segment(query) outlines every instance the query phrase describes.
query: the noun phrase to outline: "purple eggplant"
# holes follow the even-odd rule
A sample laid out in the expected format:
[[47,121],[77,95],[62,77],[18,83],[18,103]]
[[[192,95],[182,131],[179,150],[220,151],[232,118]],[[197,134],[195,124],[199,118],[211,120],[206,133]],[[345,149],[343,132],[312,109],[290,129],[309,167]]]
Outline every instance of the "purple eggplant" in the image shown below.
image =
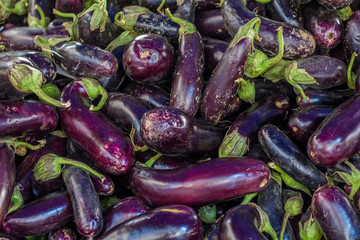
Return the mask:
[[289,24],[298,28],[303,28],[303,17],[301,12],[296,4],[293,0],[273,0],[266,4],[267,9],[269,12],[272,19],[277,21],[282,22]]
[[240,114],[237,118],[232,124],[225,136],[219,149],[219,157],[234,156],[242,156],[245,152],[249,150],[251,143],[255,140],[257,132],[260,127],[265,124],[276,120],[280,120],[285,117],[290,107],[289,100],[286,96],[274,95],[262,99]]
[[359,73],[360,67],[360,10],[353,13],[346,23],[345,29],[344,40],[344,47],[346,54],[347,61],[350,62],[351,57],[354,52],[358,55],[355,59],[353,71],[354,71],[357,76]]
[[89,176],[86,172],[79,168],[74,166],[64,168],[62,176],[67,190],[70,196],[72,205],[74,212],[74,216],[77,229],[80,234],[87,237],[94,237],[98,235],[101,231],[103,227],[103,219],[100,201],[98,196],[93,185]]
[[325,238],[329,240],[348,239],[360,239],[360,218],[351,202],[344,192],[339,188],[335,186],[326,185],[321,187],[314,192],[312,199],[312,210],[324,234]]
[[[153,11],[156,11],[159,6],[162,2],[162,0],[137,0],[137,4],[141,6],[145,7]],[[164,8],[168,8],[173,11],[177,8],[177,0],[166,0],[164,7]]]
[[[152,206],[163,206],[171,204],[183,204],[191,206],[203,206],[239,196],[261,191],[268,185],[270,174],[269,169],[264,162],[255,159],[243,158],[219,158],[175,169],[163,170],[159,170],[141,166],[135,166],[132,170],[130,176],[130,185],[133,192],[146,204]],[[227,183],[231,181],[231,186]]]
[[48,234],[48,240],[76,240],[77,238],[77,237],[74,231],[69,228],[65,227],[62,227],[62,228],[55,230]]
[[353,1],[354,0],[318,0],[316,1],[327,8],[334,9],[338,9],[336,10],[342,9],[350,5]]
[[[163,155],[156,159],[157,160],[153,163],[152,167],[156,169],[172,169],[181,167],[185,166],[189,164],[190,163],[184,160],[185,159],[171,157]],[[136,160],[139,162],[146,164],[151,159],[156,156],[156,153],[152,151],[144,151],[146,152],[137,151],[136,154]]]
[[83,0],[56,0],[56,3],[55,8],[60,11],[63,12],[69,13],[73,13],[77,14],[81,12],[82,10],[83,4]]
[[180,205],[171,205],[169,206],[157,208],[127,221],[117,226],[98,238],[98,240],[105,240],[116,239],[120,240],[131,239],[139,239],[158,240],[162,239],[173,240],[197,240],[201,238],[202,234],[202,230],[201,221],[195,211],[191,207]]
[[319,89],[311,89],[309,88],[304,90],[304,93],[307,98],[308,99],[304,99],[299,93],[296,98],[297,106],[301,108],[316,105],[338,106],[339,105],[351,97],[356,93],[353,89],[332,89],[331,91],[324,89],[325,90]]
[[293,113],[290,117],[288,121],[288,127],[293,137],[300,142],[307,143],[310,137],[325,118],[333,111],[334,107],[324,106],[319,106],[313,105],[315,106],[304,107]]
[[95,98],[93,94],[87,94],[87,89],[90,93],[99,92],[103,95],[99,105],[104,104],[107,95],[96,82],[89,79],[79,79],[68,84],[62,91],[61,99],[67,101],[71,101],[71,107],[64,109],[59,109],[60,118],[63,129],[70,139],[76,143],[95,163],[102,170],[111,174],[120,174],[129,170],[135,162],[133,149],[129,141],[123,133],[102,114],[96,111],[100,106],[95,107],[90,105],[90,99]]
[[40,15],[37,9],[36,5],[39,6],[44,13],[45,16],[51,19],[52,17],[53,9],[55,6],[55,0],[46,0],[48,1],[40,0],[29,0],[28,2],[29,14],[33,17],[40,19],[41,16]]
[[226,129],[216,126],[209,122],[197,119],[175,108],[167,107],[161,107],[148,111],[142,116],[141,125],[141,137],[145,145],[159,153],[170,156],[202,156],[212,154],[218,149]]
[[[275,21],[260,16],[261,20],[261,24],[259,30],[259,36],[262,41],[255,41],[256,46],[265,53],[272,55],[276,55],[279,49],[278,42],[277,29],[282,26],[283,27],[284,47],[284,58],[289,59],[295,59],[307,57],[313,54],[316,46],[315,40],[311,34],[304,30],[287,24]],[[247,9],[243,1],[235,0],[226,0],[222,6],[222,13],[226,29],[227,29],[231,36],[235,35],[239,28],[245,24],[250,20],[258,16]]]
[[221,13],[221,9],[213,9],[211,10],[203,11],[196,14],[195,26],[202,36],[206,36],[217,39],[226,39],[230,37],[230,36],[226,29],[225,28],[223,18]]
[[174,14],[175,17],[180,18],[188,22],[193,23],[194,23],[195,19],[195,13],[196,1],[194,0],[185,0],[183,1],[177,2],[177,8]]
[[357,109],[359,108],[360,100],[360,95],[355,95],[334,109],[331,114],[326,117],[321,124],[310,138],[307,145],[307,153],[311,160],[316,164],[322,166],[333,166],[342,162],[350,158],[360,149],[359,140],[360,136],[357,130],[357,125],[359,122],[359,116]]
[[205,65],[205,71],[206,77],[210,77],[212,72],[220,61],[229,44],[229,43],[224,41],[207,37],[204,37],[203,40],[204,45]]
[[36,236],[50,232],[66,224],[73,219],[73,211],[70,198],[68,192],[57,192],[45,196],[32,202],[13,212],[7,215],[1,227],[5,233],[16,236]]

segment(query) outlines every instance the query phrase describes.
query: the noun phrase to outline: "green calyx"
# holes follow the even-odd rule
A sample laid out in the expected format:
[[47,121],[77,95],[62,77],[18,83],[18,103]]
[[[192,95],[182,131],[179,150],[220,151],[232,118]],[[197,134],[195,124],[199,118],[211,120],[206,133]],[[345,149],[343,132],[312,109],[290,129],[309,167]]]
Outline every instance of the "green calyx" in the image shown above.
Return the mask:
[[348,6],[342,9],[338,10],[337,9],[337,13],[342,20],[343,21],[345,22],[346,21],[350,18],[353,13],[353,11],[350,6]]
[[46,140],[44,139],[36,141],[40,144],[34,145],[33,145],[29,143],[21,141],[19,141],[19,138],[23,137],[21,136],[19,137],[8,137],[0,138],[0,142],[8,144],[10,146],[15,149],[15,154],[19,155],[20,156],[25,156],[27,151],[27,149],[33,150],[37,150],[41,148],[46,144]]
[[60,157],[54,154],[47,154],[43,156],[42,156],[37,163],[34,169],[34,177],[36,181],[40,181],[44,182],[60,177],[63,168],[62,165],[69,165],[78,167],[88,172],[94,176],[98,178],[103,182],[106,179],[105,176],[94,170],[87,165],[81,162],[72,159]]
[[195,25],[180,18],[174,17],[171,13],[169,9],[167,8],[165,11],[166,15],[168,16],[171,21],[180,25],[179,32],[179,43],[180,41],[182,36],[186,34],[192,34],[196,32],[196,29]]
[[117,197],[113,196],[109,196],[101,200],[101,203],[102,211],[104,211],[112,206],[119,201],[121,200]]
[[345,172],[338,171],[336,172],[345,182],[347,184],[351,186],[351,191],[349,195],[349,198],[352,200],[356,192],[359,190],[360,186],[360,172],[353,164],[348,161],[345,161],[345,165],[346,163],[351,169],[351,175]]
[[96,106],[92,105],[90,107],[90,111],[99,111],[103,106],[105,104],[108,97],[108,93],[107,92],[100,84],[97,80],[90,78],[81,78],[76,81],[83,86],[88,96],[91,101],[95,100],[98,96],[101,96],[101,98],[99,102]]
[[270,223],[270,221],[268,215],[265,211],[261,209],[261,207],[254,203],[250,202],[249,205],[255,207],[257,210],[260,216],[260,222],[259,231],[268,233],[272,238],[274,240],[278,240],[277,234]]
[[117,48],[117,47],[121,46],[126,45],[136,38],[136,37],[140,35],[139,33],[132,31],[124,31],[117,37],[112,41],[111,41],[105,49],[106,51],[110,51],[111,52]]
[[[151,11],[146,8],[138,6],[127,6],[129,7],[124,7],[124,11],[123,13],[122,11],[116,14],[114,19],[114,23],[118,26],[125,30],[125,31],[129,31],[133,30],[133,28],[137,20],[139,15],[145,13],[151,13]],[[124,14],[125,11],[128,14]]]
[[60,89],[54,84],[52,83],[48,83],[46,84],[42,86],[41,85],[41,90],[48,96],[53,99],[59,100],[60,98],[61,93]]
[[261,75],[266,79],[271,81],[275,83],[283,79],[284,79],[284,72],[287,67],[293,62],[291,61],[281,59],[279,62],[272,67],[271,67]]
[[134,127],[132,125],[132,128],[130,132],[130,138],[133,148],[135,152],[139,151],[144,152],[148,150],[149,149],[146,145],[140,146],[136,145],[135,140],[136,131]]
[[47,19],[44,12],[40,6],[36,4],[35,7],[35,8],[38,12],[40,16],[40,19],[39,19],[34,16],[30,14],[30,11],[28,14],[28,19],[27,17],[28,22],[28,26],[31,27],[41,27],[45,28],[46,27],[49,20],[50,19]]
[[163,10],[162,10],[166,2],[166,0],[162,0],[162,1],[159,5],[157,9],[157,12],[161,14],[164,14]]
[[150,167],[152,167],[157,160],[162,156],[164,156],[160,153],[157,153],[156,155],[151,158],[147,161],[146,160],[145,166]]
[[22,195],[20,191],[20,186],[15,186],[11,199],[11,200],[7,214],[9,214],[14,211],[15,211],[20,208],[23,204],[23,199]]
[[273,178],[280,186],[281,188],[282,184],[282,181],[281,176],[278,172],[272,171],[271,174],[271,178]]
[[200,207],[198,210],[199,216],[202,221],[203,222],[207,224],[212,224],[216,219],[216,205],[211,205],[213,206],[208,205],[206,206]]
[[303,240],[320,240],[322,237],[323,233],[318,222],[317,221],[314,215],[311,211],[311,207],[310,206],[310,211],[303,215],[301,219],[301,221],[299,221],[299,230],[300,238]]
[[30,66],[26,64],[19,64],[15,63],[13,66],[8,69],[8,73],[9,79],[14,88],[21,92],[28,93],[34,92],[39,98],[41,100],[45,102],[54,106],[62,108],[66,108],[70,106],[70,102],[64,103],[50,97],[44,93],[41,89],[41,87],[45,81],[42,73],[39,69]]
[[16,2],[14,6],[15,7],[11,7],[13,1],[5,0],[0,0],[0,23],[4,23],[4,22],[11,14],[15,14],[21,16],[21,15],[25,15],[28,11],[28,4],[27,0],[21,0]]
[[225,157],[238,157],[242,156],[248,151],[249,147],[249,139],[239,134],[237,130],[235,130],[231,132],[226,134],[220,147],[219,148],[219,156],[220,158]]
[[259,194],[257,193],[253,193],[245,195],[241,203],[239,204],[244,205],[249,204],[253,198],[254,198]]
[[296,194],[293,196],[289,197],[286,201],[284,205],[285,214],[284,215],[282,226],[280,234],[280,240],[282,240],[284,236],[284,234],[289,217],[293,217],[298,215],[301,214],[304,203],[303,198],[302,200],[301,194]]
[[255,102],[255,85],[250,80],[246,80],[242,78],[239,78],[241,79],[236,80],[240,82],[240,86],[238,91],[238,95],[241,100],[248,102],[252,104]]
[[72,13],[65,13],[55,9],[53,9],[53,14],[58,16],[62,18],[71,18],[74,20],[65,22],[62,24],[69,33],[71,37],[71,39],[76,40],[78,40],[77,33],[77,26],[79,18],[78,18],[76,14]]
[[36,35],[34,39],[34,43],[39,47],[41,48],[42,52],[51,58],[53,54],[57,54],[56,52],[52,51],[51,47],[54,46],[59,43],[69,41],[71,40],[71,37],[67,38],[46,38],[39,35]]
[[91,17],[90,24],[90,30],[93,31],[99,28],[100,32],[106,31],[105,30],[105,26],[108,18],[108,14],[106,6],[107,6],[107,1],[105,0],[96,0],[97,3],[93,4],[89,8],[85,9],[80,13],[78,15],[79,18],[90,12],[93,12],[92,19]]
[[63,138],[67,138],[67,136],[64,131],[60,130],[57,130],[52,132],[49,134]]
[[347,70],[347,84],[350,89],[355,89],[355,83],[356,75],[352,73],[352,69],[354,64],[355,59],[357,56],[358,55],[354,52],[351,57]]
[[236,44],[242,39],[245,38],[247,38],[251,39],[252,43],[252,49],[254,49],[253,42],[254,39],[261,41],[261,40],[258,35],[261,20],[259,17],[255,17],[246,23],[244,26],[240,27],[238,31],[229,45],[229,47],[231,47]]

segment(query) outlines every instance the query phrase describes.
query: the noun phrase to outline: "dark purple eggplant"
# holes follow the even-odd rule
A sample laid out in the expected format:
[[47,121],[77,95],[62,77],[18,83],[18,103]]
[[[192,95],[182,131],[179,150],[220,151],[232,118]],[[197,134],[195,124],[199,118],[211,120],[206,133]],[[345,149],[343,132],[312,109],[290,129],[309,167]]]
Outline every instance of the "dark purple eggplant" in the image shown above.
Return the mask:
[[205,65],[205,73],[206,77],[210,77],[212,72],[220,61],[229,44],[228,42],[207,37],[204,37],[203,40],[204,45]]
[[202,36],[206,36],[217,39],[226,39],[230,37],[230,35],[229,34],[225,28],[223,18],[221,13],[221,9],[219,8],[220,9],[215,9],[199,12],[196,16],[195,25],[198,31],[200,32]]
[[232,124],[225,136],[219,149],[219,157],[234,156],[241,156],[249,150],[251,143],[255,140],[257,132],[260,127],[265,124],[276,120],[280,120],[285,117],[290,107],[289,100],[286,96],[274,95],[262,99],[254,104],[245,111],[242,112]]
[[354,71],[357,76],[359,73],[360,67],[360,10],[353,13],[346,23],[345,29],[344,40],[344,48],[346,53],[347,61],[350,62],[351,57],[354,52],[358,55],[355,59],[353,71]]
[[77,238],[76,233],[72,230],[71,229],[66,227],[62,227],[62,228],[55,230],[48,234],[48,240],[76,240]]
[[169,100],[170,96],[168,92],[161,88],[155,85],[142,83],[136,83],[136,82],[130,84],[123,89],[121,90],[125,93],[144,101],[151,105],[155,107],[168,106],[169,104]]
[[69,13],[73,13],[77,14],[81,12],[83,7],[83,0],[56,0],[56,3],[55,8],[60,11],[62,12]]
[[[156,11],[159,6],[162,2],[162,0],[137,0],[137,4],[141,6],[145,7],[153,11]],[[166,0],[164,7],[164,8],[168,8],[172,11],[176,10],[177,6],[177,0]]]
[[201,106],[201,111],[202,115],[205,119],[216,123],[221,120],[227,115],[228,107],[232,102],[236,96],[240,85],[239,79],[243,77],[245,69],[245,65],[252,47],[253,40],[257,37],[257,32],[260,22],[260,18],[254,18],[238,30],[237,34],[229,45],[220,61],[214,70],[204,90]]
[[316,1],[327,8],[333,9],[337,9],[336,10],[342,9],[350,5],[353,1],[354,0],[318,0]]
[[219,240],[219,230],[220,226],[223,216],[221,216],[214,221],[206,231],[203,236],[202,240]]
[[66,224],[73,219],[73,211],[70,198],[68,192],[57,192],[45,196],[32,202],[13,212],[7,215],[1,227],[5,233],[16,236],[36,236],[50,232]]
[[36,5],[38,5],[44,13],[44,15],[50,19],[52,18],[53,9],[55,6],[55,0],[46,0],[48,1],[40,0],[29,0],[28,3],[28,7],[30,15],[33,17],[40,19],[40,15],[37,9]]
[[[259,36],[262,41],[254,41],[257,48],[265,53],[272,55],[276,55],[279,51],[277,29],[282,26],[283,28],[284,45],[285,49],[284,54],[284,58],[289,59],[295,59],[307,57],[313,54],[316,46],[315,40],[311,34],[306,31],[287,24],[271,20],[260,16],[261,22],[259,30]],[[258,16],[247,9],[243,1],[235,0],[226,0],[222,6],[222,13],[226,29],[227,29],[231,36],[235,35],[239,28],[245,24],[250,20]]]
[[98,196],[89,176],[86,172],[81,169],[77,167],[71,166],[64,169],[62,176],[67,190],[70,196],[71,201],[74,212],[74,216],[77,229],[80,234],[86,237],[94,237],[98,235],[101,231],[103,227],[103,219],[100,201]]
[[[158,157],[160,158],[156,158],[156,160],[153,164],[152,167],[156,169],[172,169],[181,167],[185,166],[189,164],[190,163],[184,160],[185,159],[171,157],[163,155],[162,155]],[[157,155],[155,152],[151,151],[144,151],[146,152],[137,151],[136,154],[136,160],[139,162],[146,164],[150,159],[155,160],[152,158]]]
[[313,105],[315,106],[304,107],[293,113],[290,117],[288,121],[288,127],[293,137],[300,142],[307,143],[310,137],[325,118],[333,111],[334,107],[324,106],[319,106]]
[[324,234],[325,238],[329,240],[348,239],[360,239],[360,218],[351,202],[344,192],[339,188],[335,186],[326,185],[321,187],[314,192],[312,199],[312,210]]
[[177,1],[177,8],[174,14],[175,17],[180,18],[188,22],[193,23],[194,23],[195,19],[195,13],[196,1],[194,0],[184,0],[182,1]]
[[303,28],[303,17],[301,12],[296,4],[293,0],[273,0],[266,4],[266,5],[268,12],[269,12],[272,19],[277,21],[282,22],[289,24],[298,28]]
[[335,107],[339,105],[351,97],[356,93],[353,89],[333,89],[329,90],[315,89],[304,89],[304,93],[307,98],[307,100],[303,98],[299,93],[297,97],[296,98],[297,106],[301,108],[316,105],[322,105],[333,106]]
[[246,5],[247,9],[256,14],[260,16],[266,16],[266,4],[261,3],[255,0],[247,0],[246,3]]
[[311,160],[316,164],[322,166],[333,166],[346,160],[353,156],[360,148],[359,139],[360,137],[356,127],[359,123],[360,113],[357,111],[360,106],[360,95],[355,95],[334,109],[330,115],[328,115],[310,138],[307,145],[307,153]]
[[197,119],[175,108],[167,107],[161,107],[148,111],[142,116],[141,125],[141,137],[145,145],[159,153],[170,156],[196,156],[201,157],[205,155],[213,154],[218,148],[226,130],[225,128],[216,126],[209,122]]
[[321,239],[323,234],[318,222],[317,221],[312,210],[311,204],[307,210],[302,216],[300,222],[298,223],[299,227],[299,235],[305,239],[319,240]]
[[[76,143],[95,163],[102,170],[111,174],[120,174],[129,170],[135,162],[133,149],[129,141],[123,133],[102,114],[96,111],[104,104],[107,96],[106,92],[94,81],[89,79],[79,79],[72,82],[65,87],[62,92],[61,99],[72,103],[69,108],[59,110],[61,124],[63,129],[70,139]],[[90,104],[90,100],[96,99],[97,93],[94,97],[94,91],[103,95],[97,108]]]
[[173,48],[169,42],[164,38],[155,34],[144,34],[137,37],[127,45],[124,51],[122,61],[126,74],[132,79],[139,82],[150,83],[155,83],[164,81],[173,70],[175,59],[175,53]]
[[[203,206],[239,196],[261,191],[268,185],[270,174],[269,169],[264,162],[255,159],[243,158],[219,158],[175,169],[163,170],[159,170],[142,166],[135,166],[132,170],[130,176],[130,185],[133,192],[146,204],[152,206],[162,206],[172,204],[185,204],[191,206]],[[229,185],[230,180],[232,184]]]
[[289,98],[291,106],[292,105],[294,105],[296,96],[294,92],[293,87],[287,83],[283,81],[274,82],[270,81],[266,81],[265,79],[252,79],[251,81],[255,86],[255,102],[260,101],[262,98],[271,96],[272,95],[281,95],[286,96]]
[[114,19],[116,14],[122,10],[124,6],[129,5],[135,4],[135,0],[128,1],[118,0],[107,0],[106,8],[107,10],[109,19],[114,23]]

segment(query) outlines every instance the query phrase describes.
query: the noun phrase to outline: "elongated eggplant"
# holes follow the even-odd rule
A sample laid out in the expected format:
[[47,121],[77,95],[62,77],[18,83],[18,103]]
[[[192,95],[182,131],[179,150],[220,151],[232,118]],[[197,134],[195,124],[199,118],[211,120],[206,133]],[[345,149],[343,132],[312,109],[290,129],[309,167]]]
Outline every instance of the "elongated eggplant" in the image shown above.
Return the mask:
[[330,115],[325,119],[310,138],[307,145],[307,151],[308,155],[313,162],[321,166],[333,166],[342,162],[350,158],[358,151],[360,146],[358,139],[360,138],[357,126],[360,116],[357,110],[360,104],[360,95],[355,95],[334,109]]
[[115,227],[103,235],[98,238],[98,240],[105,240],[116,239],[120,240],[131,239],[145,239],[154,240],[158,239],[177,240],[196,240],[201,238],[202,234],[202,230],[201,221],[195,211],[190,207],[182,205],[172,205],[164,207],[156,208]]
[[[79,79],[68,84],[63,90],[61,95],[61,99],[67,101],[71,101],[71,107],[59,110],[60,119],[63,129],[69,138],[73,141],[104,171],[111,174],[120,174],[129,170],[135,162],[134,153],[130,142],[123,133],[102,114],[98,112],[89,110],[89,107],[96,111],[100,106],[96,107],[90,106],[90,98],[95,96],[92,94],[88,95],[87,90],[91,93],[95,90],[100,92],[103,96],[100,105],[104,103],[106,99],[106,93],[94,80],[86,79]],[[85,86],[89,85],[90,89]]]
[[[295,59],[307,57],[313,54],[316,46],[315,40],[311,34],[306,31],[287,24],[275,21],[260,16],[261,20],[261,24],[259,30],[259,36],[262,41],[255,41],[256,46],[262,51],[273,56],[277,54],[279,49],[278,43],[277,30],[279,27],[283,27],[284,47],[284,58],[289,59]],[[258,16],[247,9],[243,1],[235,0],[226,0],[222,6],[222,13],[226,29],[227,29],[231,36],[234,36],[238,29],[252,19]]]
[[208,79],[210,77],[212,72],[220,61],[229,44],[228,42],[207,37],[203,37],[204,48],[205,64],[205,74]]
[[327,90],[317,89],[304,89],[304,93],[308,99],[307,100],[303,98],[299,93],[297,97],[296,98],[297,106],[301,108],[314,105],[322,105],[333,106],[335,107],[339,105],[351,97],[356,93],[353,89],[332,89],[331,91]]
[[185,0],[183,1],[178,1],[177,4],[177,8],[175,12],[174,11],[174,16],[182,19],[188,22],[193,23],[194,23],[195,19],[195,13],[196,1],[194,0]]
[[175,108],[167,107],[161,107],[149,111],[144,114],[141,121],[141,137],[145,145],[159,153],[170,156],[198,156],[210,155],[214,153],[218,148],[224,135],[226,129],[222,127],[218,127],[209,122],[197,119]]
[[350,62],[351,57],[354,52],[357,54],[357,57],[355,58],[353,71],[354,71],[357,76],[359,73],[360,67],[360,10],[359,10],[355,12],[354,12],[351,16],[346,23],[344,37],[344,47],[346,54],[347,61]]
[[[239,196],[247,194],[261,191],[268,185],[270,174],[269,170],[265,163],[259,160],[246,158],[219,158],[175,169],[164,170],[160,170],[139,166],[135,166],[132,170],[130,176],[130,185],[133,192],[145,203],[151,206],[162,206],[170,204],[185,204],[191,206],[203,206]],[[231,186],[227,183],[231,181]],[[210,169],[218,169],[215,171]]]
[[317,189],[321,185],[327,184],[327,180],[325,176],[296,146],[283,132],[274,125],[268,124],[261,127],[258,133],[258,138],[264,150],[267,154],[269,158],[273,161],[284,171],[291,177],[295,180],[307,187],[311,189]]
[[36,236],[50,232],[68,223],[73,217],[73,211],[70,198],[68,192],[57,192],[45,196],[32,202],[13,212],[7,215],[1,227],[5,233],[16,236]]
[[351,202],[344,192],[339,188],[335,186],[326,185],[321,187],[314,192],[312,199],[312,210],[318,223],[323,231],[325,238],[330,240],[345,239],[360,239],[360,218]]
[[[189,164],[189,162],[185,161],[183,160],[185,159],[171,157],[163,155],[156,159],[156,160],[152,166],[153,168],[158,169],[172,169],[185,166]],[[147,162],[156,155],[156,153],[152,151],[144,151],[146,152],[137,151],[136,154],[136,159],[137,161],[145,164]]]
[[224,23],[220,8],[216,9],[215,9],[199,12],[196,16],[195,24],[198,31],[200,32],[202,36],[206,36],[217,39],[225,39],[230,37],[230,36],[226,29],[224,25]]
[[273,0],[266,4],[266,6],[273,20],[286,23],[299,28],[303,28],[303,17],[301,12],[296,4],[293,0],[285,1],[287,0]]

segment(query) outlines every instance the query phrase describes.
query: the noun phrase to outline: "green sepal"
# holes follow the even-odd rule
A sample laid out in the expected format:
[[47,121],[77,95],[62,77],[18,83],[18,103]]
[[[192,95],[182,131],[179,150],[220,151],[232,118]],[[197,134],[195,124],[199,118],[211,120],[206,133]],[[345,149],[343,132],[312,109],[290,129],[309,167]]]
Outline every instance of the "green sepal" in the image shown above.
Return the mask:
[[282,181],[281,176],[278,172],[274,171],[272,171],[271,174],[271,178],[273,178],[280,186],[281,188],[282,184]]
[[289,197],[286,201],[284,205],[285,214],[284,215],[282,226],[280,234],[280,240],[282,240],[283,239],[286,227],[289,217],[293,217],[298,215],[301,214],[304,203],[303,198],[302,199],[300,192],[299,194],[295,194],[294,196]]
[[35,8],[38,12],[40,16],[40,19],[39,19],[34,16],[33,16],[29,11],[27,20],[28,22],[28,26],[31,27],[41,27],[45,28],[47,25],[49,21],[49,18],[46,18],[45,14],[41,7],[40,6],[36,4],[35,7]]
[[60,99],[61,92],[60,90],[55,84],[51,83],[48,83],[46,84],[42,86],[41,85],[41,90],[48,96],[51,98],[58,100]]
[[[322,237],[323,233],[321,228],[314,215],[311,210],[311,206],[310,209],[310,213],[307,212],[307,213],[302,216],[301,221],[299,221],[299,231],[300,239],[303,240],[320,240]],[[306,217],[308,219],[303,219]]]
[[18,140],[22,138],[25,136],[20,136],[18,137],[6,137],[0,138],[0,142],[3,143],[5,143],[12,147],[14,150],[15,148],[15,154],[21,156],[25,156],[27,152],[27,149],[33,150],[37,150],[41,148],[46,144],[46,140],[44,139],[36,141],[40,144],[34,145],[33,145],[27,142],[20,141]]
[[52,132],[49,134],[63,138],[68,138],[64,131],[60,130],[56,130]]
[[101,96],[101,98],[97,106],[91,105],[89,109],[91,110],[89,111],[99,111],[103,106],[105,104],[108,97],[108,93],[107,92],[100,84],[97,80],[90,78],[81,78],[76,81],[83,86],[88,96],[91,101],[96,99],[99,96]]
[[344,22],[348,20],[351,16],[353,13],[353,11],[350,6],[348,6],[342,9],[338,10],[337,9],[337,13],[342,20]]
[[39,35],[37,35],[34,39],[34,44],[41,48],[42,52],[51,58],[52,58],[52,54],[57,54],[56,52],[52,51],[51,47],[54,46],[59,43],[69,41],[71,40],[71,37],[65,38],[46,38]]
[[157,160],[162,156],[164,156],[160,153],[157,153],[156,155],[151,158],[147,161],[146,161],[144,165],[148,167],[152,167]]
[[257,2],[262,4],[266,4],[272,1],[273,0],[254,0]]
[[28,240],[47,240],[48,238],[47,239],[47,234],[43,234],[45,235],[33,236],[24,237]]
[[11,14],[15,14],[20,16],[25,14],[28,13],[28,0],[21,0],[15,3],[14,7],[12,8],[7,7],[6,4],[4,4],[2,0],[0,0],[0,8],[1,14],[0,12],[1,19],[0,17],[1,23],[7,19]]
[[105,27],[108,17],[107,4],[107,0],[97,0],[95,4],[91,5],[89,8],[85,9],[80,13],[78,15],[79,18],[90,12],[93,12],[93,14],[90,21],[90,30],[93,31],[99,28],[100,32],[101,32],[105,31]]
[[261,41],[259,40],[261,40],[258,34],[260,25],[261,24],[261,20],[259,17],[255,17],[249,21],[243,26],[239,28],[238,32],[236,33],[228,47],[229,48],[238,43],[241,39],[248,38],[251,40],[252,44],[252,49],[254,49],[254,42],[253,44],[254,39]]
[[179,43],[183,35],[188,34],[192,34],[196,32],[196,28],[194,24],[191,23],[186,21],[186,20],[179,18],[173,16],[168,8],[165,11],[166,15],[170,18],[169,19],[175,23],[179,24],[180,26],[179,31],[178,29],[179,35]]
[[144,152],[148,150],[150,149],[145,145],[144,145],[140,147],[135,144],[135,140],[134,140],[136,132],[135,128],[134,127],[133,125],[132,128],[130,132],[130,138],[133,148],[135,152],[139,151]]
[[117,37],[112,41],[111,41],[105,49],[107,51],[111,52],[115,49],[120,46],[126,45],[136,38],[136,37],[140,35],[139,33],[132,31],[124,31]]
[[104,211],[112,206],[119,201],[121,200],[118,197],[114,196],[108,196],[101,200],[101,203],[102,211]]
[[229,133],[228,134],[227,132],[219,148],[219,158],[226,157],[239,157],[244,155],[249,149],[249,139],[239,134],[237,130],[235,130]]
[[357,56],[356,52],[353,52],[353,53],[350,60],[347,70],[347,84],[350,89],[355,89],[355,83],[356,75],[352,73],[352,70],[355,59]]
[[286,173],[278,166],[273,162],[269,162],[268,165],[272,170],[276,171],[281,174],[280,175],[284,183],[288,186],[295,189],[300,190],[311,196],[311,194],[310,190],[300,183],[296,181],[292,178]]
[[217,211],[216,209],[216,205],[207,205],[199,208],[198,211],[199,216],[202,221],[203,222],[207,224],[212,224],[216,219],[216,215]]
[[240,99],[246,102],[248,102],[252,104],[255,103],[255,84],[250,81],[251,80],[246,80],[242,78],[235,80],[238,81],[240,84],[238,92],[238,95]]
[[360,186],[360,172],[353,164],[348,161],[345,161],[345,162],[351,169],[352,170],[351,175],[347,173],[339,171],[336,171],[337,174],[344,180],[346,184],[351,185],[351,191],[349,195],[349,198],[352,200],[357,191],[359,190]]
[[24,203],[22,195],[20,191],[20,186],[15,186],[11,199],[11,200],[7,214],[9,214],[14,211],[15,211],[20,208],[23,204]]
[[166,2],[166,0],[162,0],[158,7],[157,8],[157,12],[161,14],[164,14],[163,9],[164,6]]
[[0,0],[0,24],[6,23],[5,22],[5,21],[11,14],[7,9],[11,7],[13,2],[13,0]]
[[259,231],[268,233],[272,238],[274,240],[278,240],[277,234],[276,233],[270,222],[268,215],[265,211],[261,209],[261,207],[254,203],[251,202],[247,205],[253,206],[256,208],[260,216],[260,222]]
[[262,75],[265,79],[269,80],[275,83],[283,79],[284,79],[284,72],[287,67],[293,62],[291,61],[281,59],[279,62],[272,67],[270,68],[264,73]]
[[148,9],[140,6],[127,6],[129,7],[124,7],[124,12],[128,12],[125,15],[122,11],[116,14],[114,19],[114,23],[118,26],[125,30],[125,31],[129,31],[133,30],[133,28],[137,20],[139,15],[145,13],[150,13],[152,12]]
[[71,21],[67,21],[62,24],[69,33],[71,37],[72,40],[74,40],[78,41],[78,21],[79,19],[76,14],[72,13],[65,13],[60,11],[56,9],[53,9],[53,14],[58,16],[62,18],[70,18],[74,19]]
[[241,205],[245,205],[250,203],[252,199],[256,197],[258,194],[259,193],[253,193],[245,195],[243,199],[240,204]]

